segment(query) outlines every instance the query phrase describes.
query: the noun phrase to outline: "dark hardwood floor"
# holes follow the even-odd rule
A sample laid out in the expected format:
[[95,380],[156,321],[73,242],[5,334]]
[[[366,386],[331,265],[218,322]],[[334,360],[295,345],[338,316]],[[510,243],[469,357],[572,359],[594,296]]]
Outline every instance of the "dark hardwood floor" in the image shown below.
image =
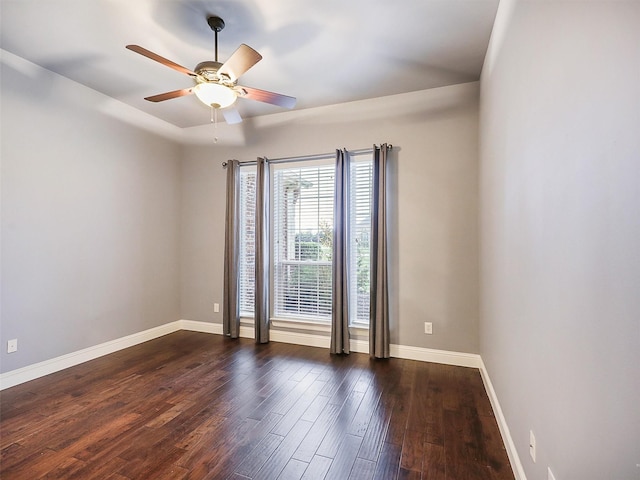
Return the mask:
[[72,479],[356,479],[502,480],[514,477],[478,370],[399,359],[370,361],[367,355],[330,356],[328,350],[277,343],[256,346],[250,339],[232,340],[216,335],[181,331],[0,392],[1,479],[5,480]]

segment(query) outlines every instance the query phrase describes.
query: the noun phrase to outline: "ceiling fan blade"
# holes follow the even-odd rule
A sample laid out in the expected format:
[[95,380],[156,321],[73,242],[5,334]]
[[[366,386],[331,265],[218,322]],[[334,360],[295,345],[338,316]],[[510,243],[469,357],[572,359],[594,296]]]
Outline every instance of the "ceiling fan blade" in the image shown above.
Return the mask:
[[235,81],[243,74],[259,61],[262,59],[262,56],[252,48],[242,43],[234,52],[228,60],[222,65],[218,71],[218,74],[223,74],[229,77],[231,81]]
[[296,102],[296,98],[276,93],[245,86],[238,86],[238,89],[242,97],[275,105],[291,109],[295,107]]
[[148,97],[145,97],[145,100],[153,102],[159,102],[179,97],[188,95],[193,93],[193,87],[188,89],[183,89],[164,93]]
[[137,45],[127,45],[126,48],[171,68],[187,75],[195,77],[197,74],[189,69],[156,54],[144,48]]
[[233,107],[229,107],[221,110],[227,124],[231,125],[241,123],[242,119],[237,109]]

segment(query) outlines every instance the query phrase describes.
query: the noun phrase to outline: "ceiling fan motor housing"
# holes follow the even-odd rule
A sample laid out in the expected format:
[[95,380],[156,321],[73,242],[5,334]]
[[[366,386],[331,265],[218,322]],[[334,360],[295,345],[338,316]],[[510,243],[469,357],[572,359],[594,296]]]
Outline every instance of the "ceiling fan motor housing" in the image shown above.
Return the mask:
[[194,72],[205,79],[210,81],[214,81],[219,79],[217,72],[223,64],[219,62],[213,61],[205,61],[200,63],[194,68]]

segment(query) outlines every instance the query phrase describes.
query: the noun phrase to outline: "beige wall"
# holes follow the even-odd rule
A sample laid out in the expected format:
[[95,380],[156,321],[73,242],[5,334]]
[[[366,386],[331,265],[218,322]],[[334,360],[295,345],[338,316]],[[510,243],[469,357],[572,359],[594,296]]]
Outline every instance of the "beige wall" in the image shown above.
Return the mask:
[[[180,147],[176,144],[133,127],[103,112],[114,102],[91,90],[15,57],[7,64],[8,56],[3,56],[1,100],[2,220],[2,269],[1,342],[2,372],[9,371],[177,320],[179,316],[179,163]],[[16,353],[6,354],[6,341],[17,337],[19,347]]]
[[[329,152],[342,147],[354,149],[370,147],[373,143],[388,142],[395,146],[391,155],[391,185],[394,201],[391,207],[391,269],[392,343],[474,353],[478,352],[477,159],[477,82],[391,97],[281,114],[245,122],[242,128],[250,142],[236,146],[205,145],[186,148],[182,166],[182,319],[221,323],[221,314],[213,313],[213,303],[222,301],[225,189],[222,162],[228,159],[251,160],[264,155],[273,158]],[[434,334],[430,336],[424,334],[424,321],[433,321]],[[227,136],[242,136],[220,129],[221,143]]]
[[[640,2],[634,1],[511,1],[501,3],[493,39],[503,37],[503,42],[492,42],[481,80],[481,353],[500,402],[528,479],[546,479],[549,465],[558,480],[628,480],[640,478],[640,141]],[[537,463],[529,457],[529,430],[533,430],[537,440]]]

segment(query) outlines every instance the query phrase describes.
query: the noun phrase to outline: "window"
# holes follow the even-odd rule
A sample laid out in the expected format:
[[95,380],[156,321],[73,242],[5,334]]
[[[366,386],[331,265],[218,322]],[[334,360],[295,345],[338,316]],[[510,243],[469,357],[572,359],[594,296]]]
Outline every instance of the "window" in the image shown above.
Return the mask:
[[350,303],[349,308],[351,324],[369,325],[370,289],[370,244],[373,165],[370,155],[360,155],[351,159],[350,176],[350,236],[349,256],[350,262]]
[[[272,316],[281,319],[330,322],[332,310],[332,260],[335,160],[328,159],[321,161],[305,161],[272,165],[271,178],[271,233]],[[350,270],[350,324],[365,326],[369,324],[370,247],[372,171],[372,154],[351,157],[349,208],[350,242],[349,248]],[[241,212],[239,290],[241,317],[252,317],[254,312],[255,232],[255,167],[242,167],[240,177]]]
[[330,321],[332,309],[332,256],[333,234],[333,204],[335,167],[333,163],[311,166],[308,161],[305,165],[283,165],[284,168],[275,168],[273,172],[273,237],[272,241],[273,255],[273,316],[280,318],[301,318],[324,321]]
[[255,168],[249,167],[245,167],[240,170],[240,232],[239,273],[239,307],[240,315],[244,317],[253,317],[254,313],[255,283],[255,225],[256,175]]

